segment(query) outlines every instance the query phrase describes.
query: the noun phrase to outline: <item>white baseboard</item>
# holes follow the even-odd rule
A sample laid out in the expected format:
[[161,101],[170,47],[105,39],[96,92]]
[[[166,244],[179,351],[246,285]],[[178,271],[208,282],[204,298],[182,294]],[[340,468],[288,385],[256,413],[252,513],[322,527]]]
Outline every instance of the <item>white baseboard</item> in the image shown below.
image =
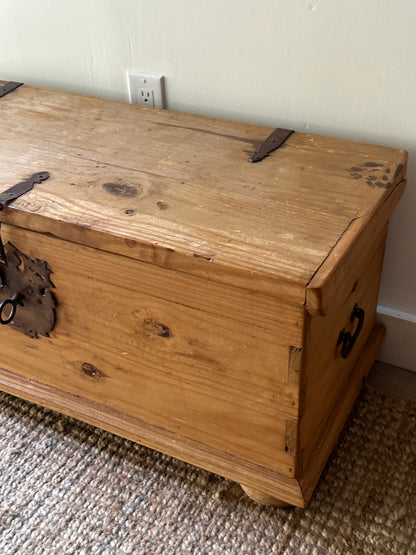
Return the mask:
[[416,315],[395,310],[382,306],[377,306],[377,321],[386,326],[386,336],[377,360],[405,369],[416,371]]

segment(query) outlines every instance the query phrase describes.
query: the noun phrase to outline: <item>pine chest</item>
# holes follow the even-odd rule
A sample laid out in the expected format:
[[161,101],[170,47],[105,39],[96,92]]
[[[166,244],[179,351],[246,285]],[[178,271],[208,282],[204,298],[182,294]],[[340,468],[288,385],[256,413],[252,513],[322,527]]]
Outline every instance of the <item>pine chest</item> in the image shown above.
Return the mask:
[[23,85],[0,98],[0,168],[1,214],[1,320],[0,389],[78,418],[237,481],[253,498],[267,503],[278,500],[300,506],[307,503],[381,343],[384,329],[374,321],[388,220],[404,189],[407,156],[404,151],[293,132],[278,149],[254,164],[249,159],[254,150],[268,149],[273,138],[261,146],[273,130],[268,128],[154,109]]

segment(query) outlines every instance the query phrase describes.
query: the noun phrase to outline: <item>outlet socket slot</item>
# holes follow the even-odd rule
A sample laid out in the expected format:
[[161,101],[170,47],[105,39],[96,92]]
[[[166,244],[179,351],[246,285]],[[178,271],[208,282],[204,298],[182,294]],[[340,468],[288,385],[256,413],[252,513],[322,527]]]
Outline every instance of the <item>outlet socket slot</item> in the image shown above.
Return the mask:
[[127,75],[129,102],[149,107],[162,108],[166,108],[164,80],[164,76],[159,74],[150,74],[128,70]]

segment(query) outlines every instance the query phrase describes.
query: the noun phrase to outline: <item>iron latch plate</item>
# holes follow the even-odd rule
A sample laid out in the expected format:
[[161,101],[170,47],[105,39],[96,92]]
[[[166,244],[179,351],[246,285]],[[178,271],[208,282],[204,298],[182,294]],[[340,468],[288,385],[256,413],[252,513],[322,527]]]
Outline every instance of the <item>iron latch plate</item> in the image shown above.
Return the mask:
[[46,261],[37,259],[33,260],[10,243],[6,243],[4,247],[7,258],[7,265],[0,267],[1,282],[0,287],[0,324],[8,324],[14,329],[21,332],[30,337],[36,338],[41,335],[49,337],[49,332],[54,328],[56,318],[55,311],[56,304],[51,290],[54,286],[50,278],[51,271]]
[[[55,300],[51,290],[54,286],[50,278],[51,271],[46,261],[37,259],[33,260],[10,243],[4,245],[0,235],[0,325],[8,325],[30,337],[49,336],[49,332],[55,327]],[[0,194],[0,213],[6,205],[32,189],[34,185],[48,179],[49,173],[45,171],[36,173],[26,180],[15,185]]]

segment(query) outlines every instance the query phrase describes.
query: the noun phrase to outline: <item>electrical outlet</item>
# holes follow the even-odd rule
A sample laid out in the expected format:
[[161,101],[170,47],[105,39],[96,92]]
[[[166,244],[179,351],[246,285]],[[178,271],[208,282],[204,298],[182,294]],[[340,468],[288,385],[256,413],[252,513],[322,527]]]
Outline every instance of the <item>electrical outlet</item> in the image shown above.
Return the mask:
[[129,98],[130,103],[138,104],[150,107],[165,108],[164,76],[157,74],[149,74],[128,70],[127,75]]

